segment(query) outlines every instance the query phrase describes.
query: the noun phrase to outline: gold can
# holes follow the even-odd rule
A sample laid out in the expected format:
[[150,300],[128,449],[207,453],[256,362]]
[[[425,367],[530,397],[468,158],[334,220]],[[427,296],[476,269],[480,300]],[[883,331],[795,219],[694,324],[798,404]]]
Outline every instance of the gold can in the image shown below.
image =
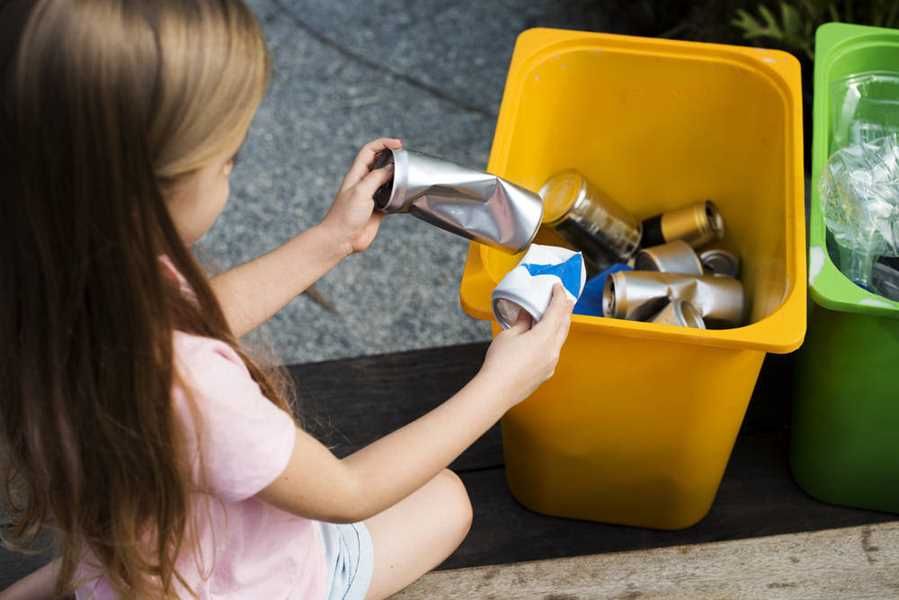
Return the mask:
[[642,224],[642,247],[650,247],[664,244],[676,240],[683,240],[696,249],[713,241],[723,239],[725,232],[725,222],[714,202],[708,200],[703,202],[684,207],[645,219]]

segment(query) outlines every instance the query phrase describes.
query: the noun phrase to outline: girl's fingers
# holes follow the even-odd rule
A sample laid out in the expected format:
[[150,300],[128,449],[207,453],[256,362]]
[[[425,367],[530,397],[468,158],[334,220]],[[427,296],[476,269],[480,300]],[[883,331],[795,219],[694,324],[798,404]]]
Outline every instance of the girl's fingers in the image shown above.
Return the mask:
[[356,193],[360,194],[371,201],[376,190],[382,185],[388,182],[393,176],[393,168],[390,164],[389,166],[371,171],[361,179],[356,186]]
[[508,330],[515,334],[520,334],[529,330],[533,324],[533,319],[529,313],[522,309],[520,310],[515,322]]
[[557,335],[556,342],[560,348],[564,343],[567,338],[570,328],[571,324],[570,313],[564,320],[564,325],[558,330]]
[[381,150],[388,148],[393,149],[397,149],[402,147],[401,140],[393,138],[379,138],[364,145],[357,155],[345,177],[341,186],[342,191],[357,184],[368,172],[376,154]]
[[372,141],[363,146],[363,147],[360,151],[360,155],[368,153],[370,154],[370,159],[373,159],[375,154],[382,149],[387,148],[394,149],[398,149],[402,147],[402,141],[398,138],[393,138],[383,137]]
[[551,337],[555,337],[553,334],[565,329],[569,321],[569,318],[573,305],[563,290],[561,284],[556,284],[553,289],[553,294],[550,303],[541,320],[534,328],[535,331],[540,331]]

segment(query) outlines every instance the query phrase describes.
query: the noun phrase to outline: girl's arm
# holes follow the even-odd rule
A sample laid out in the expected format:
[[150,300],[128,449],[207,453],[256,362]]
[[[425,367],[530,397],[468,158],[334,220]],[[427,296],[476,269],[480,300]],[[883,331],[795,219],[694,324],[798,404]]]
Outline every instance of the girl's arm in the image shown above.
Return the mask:
[[260,257],[212,278],[211,284],[233,332],[240,337],[262,324],[351,253],[363,251],[373,242],[383,215],[373,213],[373,193],[392,176],[392,170],[388,168],[369,171],[369,167],[377,151],[386,148],[398,148],[402,143],[398,140],[383,138],[372,142],[363,147],[344,179],[332,206],[322,223],[302,233],[278,248]]
[[259,494],[260,498],[288,512],[330,522],[354,522],[366,519],[397,503],[433,478],[482,435],[510,408],[528,396],[553,373],[561,347],[567,334],[572,306],[558,286],[543,320],[528,331],[529,322],[522,321],[498,335],[490,347],[483,367],[476,377],[459,392],[440,406],[416,420],[342,460],[336,459],[327,448],[306,433],[299,431],[291,459],[282,475]]
[[54,597],[55,587],[59,572],[60,560],[55,559],[4,590],[0,592],[0,600],[50,600]]
[[238,337],[245,335],[266,321],[336,265],[348,255],[339,241],[324,225],[318,225],[302,233],[269,253],[216,276],[211,279],[211,285],[233,333]]

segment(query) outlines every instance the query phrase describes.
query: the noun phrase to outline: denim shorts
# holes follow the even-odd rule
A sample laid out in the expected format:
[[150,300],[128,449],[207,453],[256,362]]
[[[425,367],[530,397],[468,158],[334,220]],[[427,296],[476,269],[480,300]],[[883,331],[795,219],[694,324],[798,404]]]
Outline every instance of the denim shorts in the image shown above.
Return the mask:
[[373,574],[373,544],[370,534],[363,523],[343,524],[321,523],[319,525],[323,540],[328,568],[328,585],[327,600],[365,600]]

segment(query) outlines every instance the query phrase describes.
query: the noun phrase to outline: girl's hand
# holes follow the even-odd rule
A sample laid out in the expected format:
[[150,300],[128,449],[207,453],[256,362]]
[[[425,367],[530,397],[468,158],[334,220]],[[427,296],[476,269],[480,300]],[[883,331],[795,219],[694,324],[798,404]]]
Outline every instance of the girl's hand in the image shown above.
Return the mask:
[[360,151],[343,180],[334,202],[322,222],[323,226],[330,231],[346,255],[366,250],[375,238],[383,215],[374,211],[373,193],[393,176],[392,166],[370,171],[370,167],[377,152],[385,148],[396,149],[403,147],[400,139],[380,138],[365,145]]
[[507,409],[521,402],[537,389],[541,384],[552,376],[559,359],[560,350],[568,334],[571,313],[574,305],[565,294],[561,286],[556,284],[551,301],[542,319],[532,327],[531,317],[523,310],[514,326],[498,334],[490,346],[483,365],[478,376],[490,379],[493,384],[508,392],[502,395],[508,402]]

